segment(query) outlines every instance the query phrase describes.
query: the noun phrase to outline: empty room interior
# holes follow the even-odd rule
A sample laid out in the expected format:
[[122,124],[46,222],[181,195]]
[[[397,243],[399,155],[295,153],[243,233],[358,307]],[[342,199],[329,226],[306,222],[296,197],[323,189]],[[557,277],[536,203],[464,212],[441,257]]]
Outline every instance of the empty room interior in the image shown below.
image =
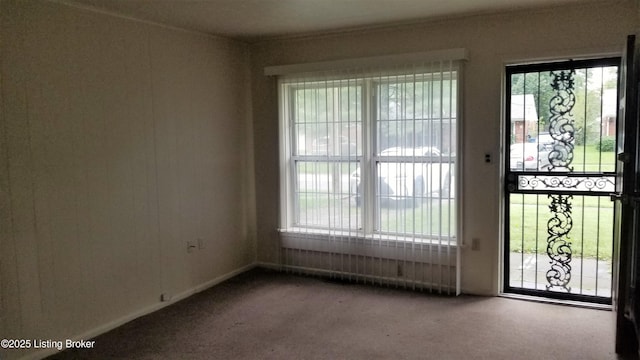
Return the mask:
[[625,199],[637,172],[637,90],[625,76],[638,75],[633,36],[640,26],[639,0],[458,0],[285,0],[133,1],[123,0],[0,0],[0,359],[81,358],[248,358],[616,359],[637,352],[635,245],[639,229],[627,226],[637,220],[637,191]]

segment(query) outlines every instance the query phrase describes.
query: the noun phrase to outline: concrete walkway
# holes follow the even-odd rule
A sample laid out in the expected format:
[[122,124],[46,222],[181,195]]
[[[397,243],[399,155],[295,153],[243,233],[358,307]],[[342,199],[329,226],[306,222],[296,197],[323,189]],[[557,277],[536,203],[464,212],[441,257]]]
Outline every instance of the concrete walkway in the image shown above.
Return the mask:
[[[571,293],[577,294],[592,295],[607,297],[611,297],[612,273],[612,266],[611,261],[597,260],[593,258],[587,258],[573,257],[570,263],[571,267],[571,279],[568,285],[571,289]],[[517,253],[512,252],[510,256],[510,274],[509,278],[511,286],[531,289],[546,290],[547,281],[546,274],[550,267],[550,260],[546,254]]]

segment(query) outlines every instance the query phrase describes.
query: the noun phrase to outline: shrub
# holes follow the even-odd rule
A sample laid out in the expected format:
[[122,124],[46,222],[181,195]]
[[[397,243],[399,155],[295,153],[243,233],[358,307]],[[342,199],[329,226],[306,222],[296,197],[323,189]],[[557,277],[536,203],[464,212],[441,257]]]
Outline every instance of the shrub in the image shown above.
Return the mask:
[[615,138],[611,137],[605,137],[600,140],[596,146],[596,149],[601,152],[611,152],[615,150]]

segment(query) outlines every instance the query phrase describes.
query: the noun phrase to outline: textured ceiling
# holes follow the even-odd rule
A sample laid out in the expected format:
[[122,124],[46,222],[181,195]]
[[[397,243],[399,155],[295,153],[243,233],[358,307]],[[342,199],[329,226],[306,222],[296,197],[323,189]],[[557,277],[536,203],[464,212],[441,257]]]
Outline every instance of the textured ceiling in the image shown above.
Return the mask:
[[581,2],[587,0],[57,0],[60,2],[173,26],[248,41],[255,41],[263,38],[294,35],[415,22],[426,19],[471,14],[522,9]]

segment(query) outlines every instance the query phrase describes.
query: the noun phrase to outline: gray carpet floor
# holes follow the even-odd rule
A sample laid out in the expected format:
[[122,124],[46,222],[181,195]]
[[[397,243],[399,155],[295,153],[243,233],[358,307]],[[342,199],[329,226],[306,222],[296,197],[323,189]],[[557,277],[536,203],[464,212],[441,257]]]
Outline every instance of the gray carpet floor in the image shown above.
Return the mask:
[[614,314],[607,311],[541,303],[498,297],[480,297],[470,296],[448,297],[360,284],[345,284],[313,278],[254,269],[198,294],[151,314],[135,320],[96,338],[95,349],[57,353],[51,359],[581,359],[618,359],[614,352]]

